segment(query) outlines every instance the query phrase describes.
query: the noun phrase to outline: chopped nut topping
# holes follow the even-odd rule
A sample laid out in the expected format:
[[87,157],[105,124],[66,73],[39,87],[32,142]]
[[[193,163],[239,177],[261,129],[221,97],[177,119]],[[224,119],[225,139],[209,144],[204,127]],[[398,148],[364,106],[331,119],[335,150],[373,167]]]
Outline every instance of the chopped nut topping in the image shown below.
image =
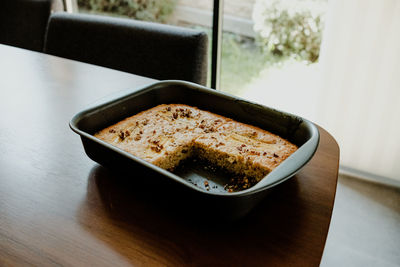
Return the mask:
[[277,158],[280,158],[278,157],[280,156],[275,153],[272,155]]
[[204,129],[204,132],[207,133],[211,132],[215,132],[215,131],[214,127],[212,127]]
[[137,134],[134,139],[135,141],[139,141],[141,139],[141,135]]
[[192,111],[188,109],[185,109],[182,113],[182,115],[181,116],[189,118],[191,117]]
[[127,129],[125,132],[125,136],[127,137],[130,136],[130,133]]
[[143,134],[143,131],[141,130],[140,129],[139,134]]
[[152,146],[151,149],[158,153],[163,149],[163,146],[161,145],[162,146],[158,145],[156,146]]
[[167,111],[171,111],[171,107],[168,106],[167,109]]
[[109,132],[111,133],[115,133],[117,132],[113,129],[110,129]]
[[252,155],[256,155],[259,156],[260,154],[260,152],[252,150],[253,151],[248,152]]
[[216,144],[216,148],[217,147],[224,145],[226,145],[222,142],[218,142],[220,143]]
[[173,114],[173,118],[176,119],[178,118],[178,113],[174,112]]
[[266,156],[268,154],[265,152],[264,151],[263,156]]
[[157,152],[160,152],[161,151],[158,146],[152,146],[151,149]]
[[125,133],[122,131],[120,131],[119,136],[120,139],[123,140],[125,139]]

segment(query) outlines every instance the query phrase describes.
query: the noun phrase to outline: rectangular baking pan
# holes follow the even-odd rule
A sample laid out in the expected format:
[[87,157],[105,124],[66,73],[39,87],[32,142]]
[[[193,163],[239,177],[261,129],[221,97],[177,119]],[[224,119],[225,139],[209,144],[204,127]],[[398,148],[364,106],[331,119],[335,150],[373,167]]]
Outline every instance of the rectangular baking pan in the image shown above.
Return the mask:
[[[319,143],[319,133],[317,128],[314,124],[303,118],[267,107],[221,92],[188,82],[171,80],[158,82],[115,97],[110,96],[101,103],[93,106],[76,114],[70,122],[70,126],[73,131],[80,135],[86,154],[93,160],[104,166],[122,173],[129,173],[131,179],[138,183],[156,197],[162,197],[167,201],[171,200],[171,205],[178,205],[185,212],[190,210],[195,211],[207,207],[207,213],[222,219],[236,219],[244,216],[274,187],[296,174],[313,156]],[[178,168],[174,173],[160,168],[94,137],[94,133],[123,119],[160,104],[170,104],[173,103],[190,105],[222,115],[235,120],[262,128],[278,135],[296,144],[300,148],[257,184],[250,188],[242,191],[229,193],[224,189],[224,185],[230,180],[229,174],[212,170],[194,161],[187,162]],[[204,181],[210,184],[205,188]]]

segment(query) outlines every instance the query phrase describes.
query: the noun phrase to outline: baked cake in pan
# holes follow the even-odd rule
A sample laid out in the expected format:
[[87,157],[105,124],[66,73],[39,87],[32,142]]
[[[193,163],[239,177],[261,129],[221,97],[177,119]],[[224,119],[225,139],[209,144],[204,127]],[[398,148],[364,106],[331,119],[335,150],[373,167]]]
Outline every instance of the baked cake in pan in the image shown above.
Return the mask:
[[232,173],[239,175],[248,180],[246,177],[250,178],[256,182],[260,180],[275,168],[284,160],[297,150],[297,146],[274,134],[256,127],[238,122],[216,114],[183,104],[162,104],[127,118],[96,133],[95,137],[100,139],[164,169],[172,170],[178,166],[180,162],[190,157],[196,157],[207,161]]

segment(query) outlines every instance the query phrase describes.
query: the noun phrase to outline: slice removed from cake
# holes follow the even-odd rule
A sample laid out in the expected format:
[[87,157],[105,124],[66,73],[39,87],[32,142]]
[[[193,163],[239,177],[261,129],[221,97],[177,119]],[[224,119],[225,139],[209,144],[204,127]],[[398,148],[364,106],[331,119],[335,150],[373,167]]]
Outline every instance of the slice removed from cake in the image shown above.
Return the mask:
[[165,169],[172,170],[182,161],[190,157],[198,157],[237,175],[254,178],[258,181],[264,177],[289,156],[296,151],[297,146],[278,136],[262,129],[236,121],[216,114],[183,104],[162,104],[125,119],[96,133],[96,137],[160,167]]

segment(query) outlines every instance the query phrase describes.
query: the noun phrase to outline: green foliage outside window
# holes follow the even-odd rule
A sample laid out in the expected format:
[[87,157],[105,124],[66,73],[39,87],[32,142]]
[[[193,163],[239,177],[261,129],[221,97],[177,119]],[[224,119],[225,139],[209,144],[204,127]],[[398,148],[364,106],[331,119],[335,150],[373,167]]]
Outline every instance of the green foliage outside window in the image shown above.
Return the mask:
[[292,57],[310,62],[314,62],[318,59],[324,24],[323,20],[326,9],[327,0],[257,0],[255,4],[253,13],[254,29],[257,35],[257,41],[263,48],[271,52],[275,55],[286,57]]
[[140,20],[158,22],[166,22],[169,17],[172,13],[175,7],[177,0],[109,0],[78,0],[78,5],[79,9],[97,13],[108,13],[121,16],[124,16]]

